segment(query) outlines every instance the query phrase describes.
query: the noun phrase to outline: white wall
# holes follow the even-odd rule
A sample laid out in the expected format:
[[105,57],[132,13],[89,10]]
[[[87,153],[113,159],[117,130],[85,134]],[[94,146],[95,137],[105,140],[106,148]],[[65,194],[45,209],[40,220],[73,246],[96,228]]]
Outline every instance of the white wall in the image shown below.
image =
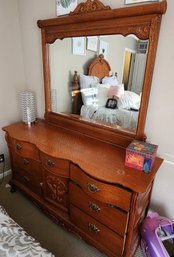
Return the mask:
[[158,154],[165,160],[156,178],[153,192],[152,196],[151,207],[155,209],[160,208],[162,213],[169,217],[174,218],[174,206],[172,203],[172,197],[174,194],[174,188],[172,184],[174,180],[174,117],[174,99],[173,101],[174,93],[174,78],[173,74],[174,60],[174,33],[173,29],[174,19],[173,13],[174,5],[174,0],[168,0],[168,8],[166,13],[163,17],[160,33],[154,72],[147,119],[145,131],[149,140],[159,145],[159,149]]
[[[174,118],[174,105],[173,101],[174,91],[174,79],[173,75],[174,57],[174,35],[173,30],[174,18],[173,14],[174,6],[174,0],[168,0],[168,8],[167,12],[163,17],[155,66],[152,87],[145,131],[149,141],[159,145],[159,156],[163,157],[165,160],[157,175],[152,195],[151,206],[154,210],[160,211],[160,213],[174,219],[174,212],[173,199],[174,191],[172,183],[174,180],[174,141],[173,136]],[[24,63],[26,78],[26,86],[36,91],[38,110],[38,114],[41,118],[44,113],[44,102],[43,85],[42,68],[41,45],[40,31],[35,22],[39,19],[55,17],[55,0],[18,0],[20,17],[20,26],[22,38],[23,48]],[[14,48],[10,46],[19,40],[19,27],[16,26],[11,33],[16,34],[10,42],[4,36],[3,39],[7,41],[0,41],[5,45],[6,55],[1,49],[3,56],[9,59],[5,61],[6,69],[0,64],[1,71],[3,70],[6,75],[10,74],[11,78],[0,78],[1,82],[1,86],[4,90],[6,98],[10,98],[9,112],[4,97],[1,96],[0,106],[2,105],[5,110],[5,116],[1,123],[5,125],[18,119],[18,111],[16,105],[16,97],[15,93],[19,86],[24,81],[23,76],[24,72],[21,66],[22,60],[19,45],[17,51],[16,58],[11,58]],[[1,0],[0,5],[3,17],[5,17],[5,10],[12,23],[17,20],[16,1],[5,0]],[[104,4],[109,5],[113,8],[124,6],[124,0],[101,0]],[[16,71],[15,73],[13,67],[7,67],[10,59],[10,66],[13,59],[14,64],[18,63],[18,67],[15,66]],[[5,148],[3,139],[1,137],[1,145]],[[6,1],[8,6],[9,10],[6,9]],[[21,76],[15,76],[16,73]],[[9,87],[7,91],[6,84]]]
[[[19,110],[18,91],[25,89],[25,83],[23,58],[22,51],[21,38],[19,26],[19,20],[18,5],[17,0],[0,0],[0,40],[1,44],[0,51],[0,90],[0,128],[10,123],[15,122],[20,120],[21,114]],[[0,153],[4,153],[7,160],[6,169],[10,168],[9,167],[8,158],[8,152],[6,144],[4,137],[4,132],[0,129]]]

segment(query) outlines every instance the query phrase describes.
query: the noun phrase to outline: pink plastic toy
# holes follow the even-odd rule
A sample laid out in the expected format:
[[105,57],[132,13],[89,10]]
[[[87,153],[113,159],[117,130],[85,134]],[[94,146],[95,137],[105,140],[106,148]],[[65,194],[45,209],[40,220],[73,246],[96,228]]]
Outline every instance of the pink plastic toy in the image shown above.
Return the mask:
[[144,257],[174,257],[174,255],[169,255],[169,254],[166,248],[163,243],[166,241],[168,241],[174,251],[174,221],[172,221],[165,217],[159,216],[159,214],[157,213],[152,213],[148,215],[148,216],[143,222],[141,229],[141,237],[142,235],[141,243],[141,247],[143,254]]

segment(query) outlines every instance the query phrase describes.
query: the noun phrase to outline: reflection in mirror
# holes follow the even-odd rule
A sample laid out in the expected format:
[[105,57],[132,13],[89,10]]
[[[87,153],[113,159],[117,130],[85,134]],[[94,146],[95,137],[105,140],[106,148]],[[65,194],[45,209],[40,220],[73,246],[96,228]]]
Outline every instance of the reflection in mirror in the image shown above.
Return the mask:
[[[137,125],[145,70],[148,47],[148,41],[143,41],[132,35],[125,37],[121,35],[108,35],[104,36],[87,37],[73,38],[66,38],[62,40],[58,40],[49,46],[50,71],[51,87],[51,93],[52,111],[58,113],[70,114],[81,119],[101,125],[117,129],[125,130],[135,133]],[[89,73],[90,64],[97,59],[100,54],[99,65],[93,73]],[[107,74],[103,67],[107,65]],[[104,60],[104,66],[100,65]],[[77,73],[73,74],[75,70]]]

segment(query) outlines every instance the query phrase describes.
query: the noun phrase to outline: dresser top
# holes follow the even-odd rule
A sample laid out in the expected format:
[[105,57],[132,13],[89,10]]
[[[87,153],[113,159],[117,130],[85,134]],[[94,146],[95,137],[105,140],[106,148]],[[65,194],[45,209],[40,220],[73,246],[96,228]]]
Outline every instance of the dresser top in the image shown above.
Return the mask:
[[7,126],[3,128],[9,136],[18,140],[29,142],[33,144],[41,151],[54,157],[70,160],[72,162],[77,165],[89,175],[101,181],[122,186],[136,192],[145,192],[152,182],[158,169],[162,163],[162,159],[156,157],[151,172],[147,174],[141,171],[131,168],[124,167],[125,153],[125,149],[91,138],[73,131],[68,130],[48,124],[41,120],[40,120],[31,126],[28,126],[23,123],[18,123]]

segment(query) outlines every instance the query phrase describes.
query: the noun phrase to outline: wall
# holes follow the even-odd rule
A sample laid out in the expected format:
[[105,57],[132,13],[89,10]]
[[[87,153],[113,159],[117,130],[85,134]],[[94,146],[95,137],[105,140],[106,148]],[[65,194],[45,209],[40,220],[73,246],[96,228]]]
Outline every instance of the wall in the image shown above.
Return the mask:
[[174,189],[172,183],[174,180],[174,141],[173,137],[174,125],[174,104],[173,100],[174,92],[174,79],[173,75],[174,57],[174,35],[173,31],[174,17],[173,15],[174,1],[168,0],[168,8],[166,13],[162,21],[155,65],[150,99],[147,118],[146,127],[145,131],[149,140],[159,145],[158,154],[165,160],[158,174],[156,179],[152,196],[151,207],[155,209],[160,209],[163,214],[174,219],[174,207],[172,203],[172,197],[174,194]]
[[[155,210],[159,211],[163,214],[174,219],[174,212],[173,199],[174,191],[173,187],[174,175],[173,169],[174,163],[174,142],[173,135],[174,119],[173,121],[174,109],[173,99],[174,93],[174,79],[173,75],[174,57],[174,35],[173,30],[174,18],[173,14],[174,6],[174,0],[168,0],[168,8],[167,13],[163,17],[155,66],[147,120],[145,131],[149,141],[159,145],[159,149],[158,154],[165,159],[164,163],[160,169],[156,179],[152,195],[151,207]],[[18,0],[20,17],[20,25],[22,38],[26,80],[26,87],[28,87],[35,90],[37,96],[38,112],[38,116],[43,117],[44,111],[44,102],[43,85],[42,68],[41,45],[40,31],[36,25],[37,20],[40,19],[55,17],[55,0]],[[5,119],[1,121],[3,125],[13,122],[19,118],[15,100],[16,102],[16,90],[22,83],[21,74],[23,77],[23,69],[21,66],[20,57],[20,50],[19,48],[14,60],[14,62],[20,62],[20,73],[18,68],[16,75],[17,73],[21,76],[15,76],[16,82],[13,78],[14,82],[8,81],[4,84],[5,79],[1,81],[5,91],[4,91],[7,96],[9,95],[10,102],[9,111],[6,103],[0,95],[3,102],[3,106],[6,111]],[[4,0],[3,14],[5,18],[5,3],[10,2],[9,6],[11,13],[7,12],[7,17],[14,17],[14,21],[16,21],[16,1]],[[109,5],[113,8],[124,6],[124,0],[102,0],[103,3]],[[5,47],[7,57],[12,61],[11,55],[12,51],[10,43],[14,41],[19,41],[18,37],[14,36],[13,41],[8,41],[8,46]],[[7,65],[8,61],[6,62],[6,68],[4,72],[8,75],[9,69]],[[15,34],[19,34],[19,28],[15,27]],[[5,143],[1,137],[1,143],[3,147]],[[9,86],[11,90],[7,90],[5,84]],[[19,79],[21,83],[17,83],[17,79]],[[12,66],[10,72],[13,72]],[[3,42],[4,46],[7,42]],[[5,69],[1,66],[1,70]]]
[[[19,20],[18,5],[17,0],[0,0],[0,38],[1,43],[0,52],[0,90],[1,88],[0,97],[0,125],[1,129],[4,126],[17,121],[21,119],[21,114],[19,110],[18,92],[24,89],[26,85],[25,86],[24,68],[22,50],[21,38],[19,26]],[[7,160],[6,166],[6,170],[10,169],[9,168],[8,157],[8,152],[6,144],[4,137],[4,132],[0,129],[0,153],[4,153]]]

